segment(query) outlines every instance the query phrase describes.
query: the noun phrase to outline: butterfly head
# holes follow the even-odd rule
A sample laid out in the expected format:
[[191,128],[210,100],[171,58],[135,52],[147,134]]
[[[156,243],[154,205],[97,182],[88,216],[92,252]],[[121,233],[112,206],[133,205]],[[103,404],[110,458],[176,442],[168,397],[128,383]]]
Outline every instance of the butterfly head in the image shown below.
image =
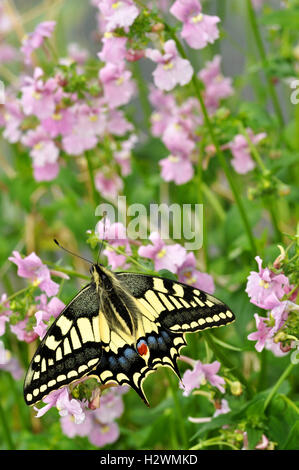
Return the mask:
[[93,281],[96,285],[98,291],[99,289],[110,290],[112,287],[112,277],[110,271],[106,268],[100,264],[93,264],[90,269],[90,271]]

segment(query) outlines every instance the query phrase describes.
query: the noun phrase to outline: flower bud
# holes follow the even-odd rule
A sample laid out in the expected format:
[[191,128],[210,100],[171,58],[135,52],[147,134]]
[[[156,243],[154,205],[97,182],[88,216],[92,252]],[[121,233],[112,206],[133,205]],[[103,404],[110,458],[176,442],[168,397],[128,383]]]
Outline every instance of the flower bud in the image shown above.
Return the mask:
[[165,28],[164,24],[162,23],[157,23],[152,27],[151,31],[155,33],[158,33],[164,30]]
[[242,388],[242,384],[238,381],[234,381],[229,383],[231,392],[234,396],[238,396],[242,394],[243,390]]

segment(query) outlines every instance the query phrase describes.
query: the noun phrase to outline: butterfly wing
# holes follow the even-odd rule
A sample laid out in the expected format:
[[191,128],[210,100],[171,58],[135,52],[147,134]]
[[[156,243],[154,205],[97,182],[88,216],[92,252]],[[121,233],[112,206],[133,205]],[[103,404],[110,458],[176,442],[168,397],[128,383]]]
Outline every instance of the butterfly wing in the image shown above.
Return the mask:
[[130,273],[117,273],[116,277],[145,308],[156,311],[157,316],[157,321],[168,331],[179,333],[183,333],[199,331],[204,329],[223,326],[234,321],[235,317],[234,314],[227,305],[215,297],[196,288],[179,282],[164,278],[140,274]]
[[103,351],[101,359],[97,367],[88,375],[98,378],[104,384],[112,382],[121,385],[128,385],[132,387],[144,401],[147,406],[149,405],[143,390],[143,383],[146,377],[160,366],[165,366],[169,367],[180,377],[179,371],[176,364],[176,359],[179,355],[179,349],[187,344],[182,335],[174,334],[161,329],[157,331],[152,331],[145,334],[137,340],[137,347],[141,344],[145,344],[147,348],[147,353],[145,358],[139,353],[134,342],[123,344],[119,347],[106,347]]
[[[148,405],[143,389],[143,383],[146,377],[160,366],[168,366],[180,377],[176,361],[182,347],[186,345],[185,333],[224,325],[234,320],[234,315],[225,304],[214,297],[195,288],[178,282],[162,278],[132,273],[115,273],[115,277],[122,287],[132,297],[123,298],[123,303],[126,307],[128,316],[137,308],[138,325],[137,338],[128,336],[124,339],[122,330],[114,328],[112,333],[108,325],[104,326],[104,319],[100,331],[101,338],[105,331],[110,331],[110,336],[105,345],[101,359],[95,370],[90,373],[100,379],[102,383],[113,382],[123,385],[128,383]],[[122,296],[120,289],[118,299]],[[120,314],[120,310],[116,314]]]
[[98,363],[101,357],[101,342],[99,332],[99,298],[94,284],[90,283],[82,289],[64,309],[51,326],[39,346],[31,361],[24,383],[24,397],[27,404],[31,405],[37,402],[52,391],[69,384],[88,374]]

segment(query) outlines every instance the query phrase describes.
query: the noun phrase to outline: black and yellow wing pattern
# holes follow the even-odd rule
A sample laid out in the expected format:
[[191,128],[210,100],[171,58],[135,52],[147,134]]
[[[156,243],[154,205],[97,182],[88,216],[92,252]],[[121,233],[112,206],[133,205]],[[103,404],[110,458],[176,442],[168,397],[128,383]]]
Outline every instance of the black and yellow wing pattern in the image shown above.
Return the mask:
[[80,291],[54,322],[34,355],[25,380],[24,394],[27,404],[33,404],[53,390],[69,384],[85,376],[96,377],[102,384],[111,383],[131,386],[148,405],[143,389],[143,383],[146,377],[160,366],[170,367],[181,378],[176,362],[182,347],[186,345],[185,334],[210,328],[223,326],[234,321],[234,314],[225,304],[213,296],[191,286],[173,280],[147,275],[131,273],[114,273],[99,265],[92,265],[92,282]]
[[103,351],[101,360],[94,371],[89,374],[99,377],[102,383],[114,381],[121,385],[128,384],[139,394],[144,401],[148,404],[143,391],[143,380],[160,366],[170,367],[180,378],[180,374],[176,362],[182,347],[186,345],[185,334],[189,332],[196,332],[204,329],[223,326],[234,321],[235,317],[232,311],[222,302],[213,296],[191,286],[167,279],[140,274],[128,273],[116,273],[115,275],[122,285],[134,298],[139,310],[139,319],[143,329],[143,335],[140,331],[136,344],[132,339],[131,343],[119,341],[117,346],[109,342]]
[[51,326],[39,346],[31,361],[24,383],[24,396],[26,403],[30,405],[36,403],[49,393],[73,382],[83,377],[98,364],[101,358],[101,344],[98,325],[99,305],[99,298],[94,285],[91,283],[82,289],[65,308]]

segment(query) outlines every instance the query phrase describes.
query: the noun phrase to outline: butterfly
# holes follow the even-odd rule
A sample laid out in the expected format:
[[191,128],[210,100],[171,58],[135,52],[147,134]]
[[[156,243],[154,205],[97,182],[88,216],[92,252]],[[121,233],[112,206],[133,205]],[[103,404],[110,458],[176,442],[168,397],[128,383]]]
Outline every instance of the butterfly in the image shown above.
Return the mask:
[[233,313],[224,303],[213,296],[189,285],[165,278],[143,274],[119,272],[114,273],[102,265],[97,263],[90,266],[91,282],[81,289],[64,309],[52,324],[35,352],[26,375],[24,385],[24,396],[26,404],[33,405],[51,392],[85,377],[94,377],[103,384],[112,382],[119,385],[130,385],[149,407],[148,402],[143,390],[143,383],[146,377],[160,366],[170,367],[181,379],[176,361],[182,347],[186,346],[185,333],[195,332],[228,324],[234,321],[235,317]]

